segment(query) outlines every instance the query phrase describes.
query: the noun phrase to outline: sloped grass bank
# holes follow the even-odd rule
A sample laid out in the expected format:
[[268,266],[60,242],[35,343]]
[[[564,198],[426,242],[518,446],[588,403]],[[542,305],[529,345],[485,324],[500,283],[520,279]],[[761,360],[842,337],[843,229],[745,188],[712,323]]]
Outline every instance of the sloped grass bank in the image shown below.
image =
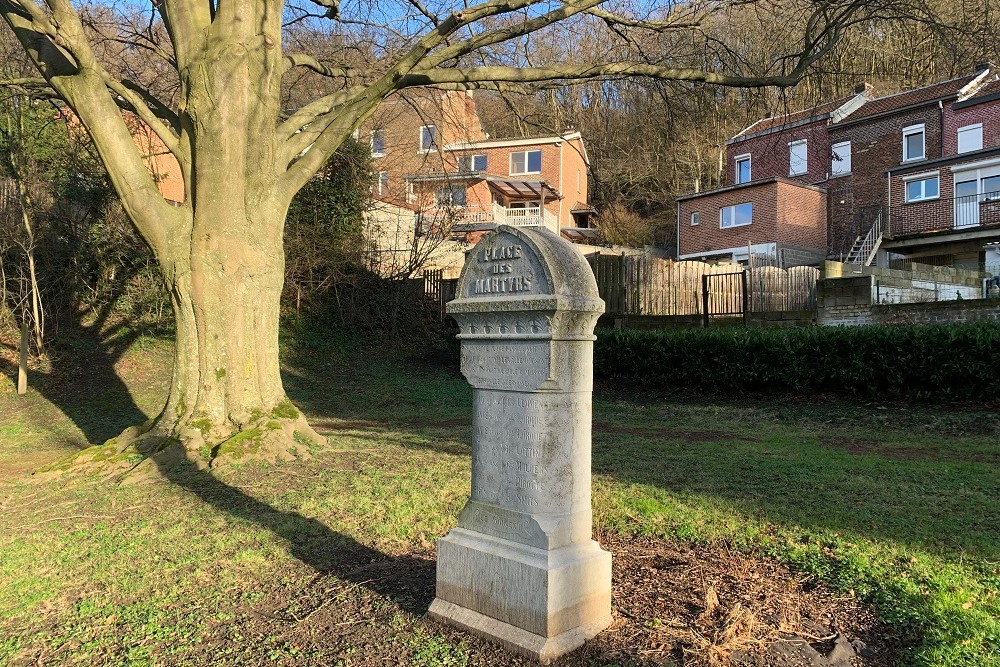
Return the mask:
[[[15,471],[0,476],[0,664],[202,664],[210,657],[218,664],[375,664],[383,650],[407,664],[460,665],[487,660],[459,635],[444,635],[413,621],[427,593],[413,583],[431,581],[433,541],[449,529],[469,490],[471,393],[455,369],[432,363],[425,351],[391,350],[311,353],[302,345],[285,355],[286,384],[292,398],[334,446],[321,459],[275,467],[249,466],[214,472],[175,471],[161,484],[116,487],[99,478],[33,483],[23,481],[21,459],[51,463],[81,447],[87,432],[115,431],[129,424],[97,424],[94,409],[108,422],[154,412],[169,362],[169,344],[161,342],[128,351],[113,368],[132,394],[115,392],[115,405],[102,407],[93,387],[57,382],[24,400],[0,391],[0,471]],[[1000,431],[992,411],[971,404],[943,409],[850,401],[746,400],[598,388],[594,412],[595,521],[598,532],[646,535],[714,545],[780,560],[847,595],[873,600],[902,639],[908,665],[1000,666],[1000,474]],[[323,643],[300,643],[272,630],[305,627],[319,619]],[[81,433],[72,418],[84,413],[89,417]],[[399,575],[388,576],[377,564],[388,562]],[[129,394],[135,404],[124,408],[116,402]]]

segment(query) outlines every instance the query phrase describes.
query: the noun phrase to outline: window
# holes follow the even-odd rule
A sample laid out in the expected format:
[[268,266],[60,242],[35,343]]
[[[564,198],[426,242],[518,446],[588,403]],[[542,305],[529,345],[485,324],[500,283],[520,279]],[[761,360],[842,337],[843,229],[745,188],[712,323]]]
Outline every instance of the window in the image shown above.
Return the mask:
[[384,195],[388,194],[389,182],[389,173],[386,171],[380,171],[378,174],[377,195]]
[[438,208],[457,207],[462,207],[466,205],[467,199],[467,195],[465,186],[461,185],[444,186],[436,191],[436,204]]
[[801,175],[808,172],[808,153],[807,140],[800,140],[789,143],[789,176]]
[[459,171],[465,173],[486,171],[488,163],[486,154],[480,154],[478,155],[470,155],[460,156],[458,161]]
[[837,176],[851,173],[851,141],[834,144],[832,147],[831,164],[831,176]]
[[906,202],[913,202],[936,198],[939,196],[939,178],[936,174],[935,176],[906,182],[905,189],[905,194]]
[[511,175],[537,173],[541,173],[541,150],[535,150],[531,151],[511,152],[511,167],[510,171]]
[[385,149],[385,135],[383,129],[376,129],[371,132],[371,153],[373,157],[380,157],[384,155]]
[[976,124],[959,128],[957,132],[957,153],[963,153],[982,149],[983,145],[983,133],[981,124]]
[[720,228],[727,228],[752,224],[752,203],[745,203],[739,205],[721,208],[720,211]]
[[984,177],[981,183],[982,187],[981,191],[985,200],[995,200],[1000,199],[1000,176],[991,176],[989,177]]
[[699,220],[700,214],[697,212],[692,212],[690,218],[690,225],[692,226],[696,226],[699,224]]
[[903,161],[921,160],[925,158],[925,133],[924,124],[904,128],[902,132],[903,140]]
[[736,183],[738,184],[750,182],[751,178],[751,155],[743,155],[735,157],[736,171]]
[[429,125],[420,127],[420,151],[430,151],[436,149],[436,127],[433,125]]

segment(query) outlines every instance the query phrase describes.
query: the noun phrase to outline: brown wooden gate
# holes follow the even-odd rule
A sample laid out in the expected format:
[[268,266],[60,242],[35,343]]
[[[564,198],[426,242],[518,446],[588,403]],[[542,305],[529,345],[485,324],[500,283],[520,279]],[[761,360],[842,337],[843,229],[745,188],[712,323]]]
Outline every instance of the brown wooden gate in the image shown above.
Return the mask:
[[702,276],[703,325],[708,328],[712,317],[728,317],[741,316],[746,325],[748,314],[748,295],[747,274],[745,270],[731,273],[711,274],[706,274]]

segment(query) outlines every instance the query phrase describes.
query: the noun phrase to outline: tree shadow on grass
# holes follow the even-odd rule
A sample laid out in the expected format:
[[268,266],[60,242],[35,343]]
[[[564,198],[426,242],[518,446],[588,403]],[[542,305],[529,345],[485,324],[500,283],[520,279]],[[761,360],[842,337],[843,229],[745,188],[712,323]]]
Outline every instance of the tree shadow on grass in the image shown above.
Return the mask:
[[[877,408],[847,399],[816,406],[804,405],[787,414],[774,409],[780,398],[735,400],[723,397],[699,396],[680,399],[643,390],[599,387],[595,395],[593,453],[594,474],[646,489],[613,492],[625,512],[644,524],[683,523],[702,511],[717,512],[721,502],[733,516],[788,527],[861,535],[930,549],[966,552],[993,559],[1000,551],[1000,522],[995,503],[979,501],[1000,495],[1000,479],[995,476],[996,451],[979,451],[974,441],[963,442],[964,451],[954,442],[922,450],[907,440],[920,432],[914,424],[894,427],[895,408]],[[350,372],[316,373],[317,360],[301,358],[287,385],[291,396],[308,414],[322,415],[315,425],[332,436],[342,427],[354,431],[370,430],[407,448],[432,450],[451,455],[469,455],[471,443],[471,387],[449,367],[436,372],[377,357],[358,364]],[[872,424],[887,422],[886,430],[872,432],[860,447],[849,440],[863,411],[873,412]]]
[[176,450],[168,449],[151,457],[162,476],[174,484],[191,492],[204,502],[234,518],[259,526],[284,540],[291,555],[320,574],[333,576],[343,581],[358,584],[381,596],[391,599],[404,610],[415,615],[424,614],[434,596],[435,576],[435,560],[413,556],[391,556],[362,544],[351,537],[332,530],[316,519],[305,517],[295,512],[279,510],[216,478],[210,471],[200,469],[189,461],[176,455]]
[[[56,437],[81,449],[119,435],[126,427],[146,421],[149,417],[136,403],[127,385],[115,369],[115,365],[143,333],[141,329],[129,326],[127,322],[110,323],[114,305],[113,301],[100,309],[91,320],[81,311],[75,321],[63,323],[50,355],[52,359],[49,371],[29,370],[29,391],[35,391],[63,412],[83,433],[84,441],[62,435]],[[23,414],[33,428],[43,431],[52,431],[52,425],[43,411],[26,410]],[[11,377],[17,377],[17,364],[0,356],[0,372]]]

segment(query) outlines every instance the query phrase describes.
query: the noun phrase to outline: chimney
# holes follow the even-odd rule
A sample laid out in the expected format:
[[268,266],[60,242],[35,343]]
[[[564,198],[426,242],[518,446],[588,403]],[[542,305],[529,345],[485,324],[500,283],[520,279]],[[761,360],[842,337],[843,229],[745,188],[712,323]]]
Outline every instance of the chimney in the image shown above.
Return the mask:
[[870,95],[873,90],[873,85],[867,82],[859,82],[854,88],[854,94],[863,94]]
[[989,61],[982,61],[975,64],[973,74],[979,74],[985,71],[993,69],[993,63]]

